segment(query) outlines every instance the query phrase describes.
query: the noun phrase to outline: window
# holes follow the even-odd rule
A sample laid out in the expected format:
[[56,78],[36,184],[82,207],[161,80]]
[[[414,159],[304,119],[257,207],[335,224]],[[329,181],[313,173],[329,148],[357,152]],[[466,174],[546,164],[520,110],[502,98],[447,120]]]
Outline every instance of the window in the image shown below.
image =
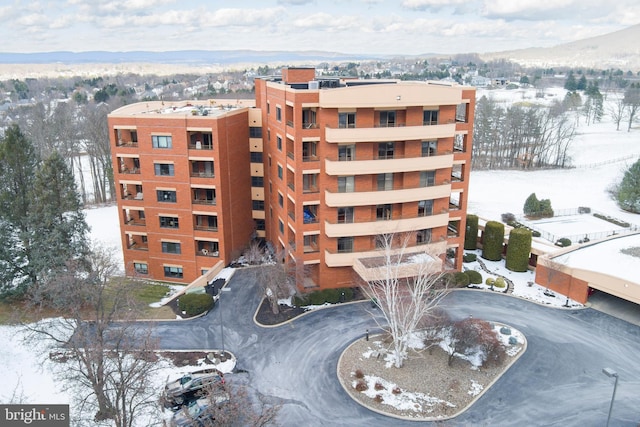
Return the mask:
[[466,136],[463,134],[456,134],[454,138],[454,150],[457,151],[462,152],[466,152],[465,147],[465,142]]
[[339,176],[338,179],[338,192],[354,192],[354,176]]
[[194,188],[192,191],[193,199],[193,203],[198,204],[216,205],[216,189],[208,189]]
[[134,262],[134,269],[136,273],[141,274],[148,274],[148,264],[144,263],[142,263]]
[[306,235],[303,239],[304,252],[306,253],[313,252],[317,252],[318,250],[318,235]]
[[131,130],[130,132],[131,142],[136,143],[138,142],[137,130]]
[[438,110],[424,110],[423,113],[423,125],[437,125],[438,123]]
[[467,122],[467,105],[469,104],[463,103],[456,106],[456,121],[461,122]]
[[152,144],[153,148],[172,148],[172,138],[171,136],[167,136],[153,135],[152,138]]
[[339,146],[338,147],[338,160],[341,161],[350,161],[355,160],[355,152],[356,146],[354,145],[341,145]]
[[303,126],[305,129],[309,129],[317,127],[316,126],[316,111],[311,109],[306,109],[302,110],[302,120]]
[[423,230],[419,230],[416,235],[416,244],[420,245],[423,244],[427,244],[431,242],[432,229],[423,229]]
[[394,155],[394,142],[384,142],[378,144],[378,158],[381,159],[393,159]]
[[267,114],[269,115],[270,113],[270,104],[268,101],[266,105]]
[[395,127],[396,119],[396,111],[380,111],[380,127]]
[[250,138],[261,138],[262,136],[262,127],[250,127],[249,130],[249,134]]
[[278,177],[281,181],[283,178],[283,168],[282,166],[278,164],[277,167],[277,171]]
[[303,174],[303,192],[318,192],[318,187],[317,180],[318,174]]
[[433,200],[424,200],[418,202],[418,216],[429,216],[433,214]]
[[427,187],[435,185],[435,171],[422,171],[420,175],[420,186],[423,187]]
[[318,205],[308,205],[303,207],[303,220],[305,224],[310,223],[314,223],[318,221],[317,217],[318,211]]
[[277,106],[276,107],[276,120],[278,121],[282,121],[282,112],[281,107]]
[[382,205],[377,205],[376,210],[376,219],[379,220],[391,220],[392,218],[392,205],[390,204],[384,204]]
[[282,138],[279,136],[277,136],[277,149],[281,151],[282,151]]
[[266,223],[264,219],[257,219],[255,220],[256,230],[264,231],[265,229]]
[[176,267],[164,266],[164,276],[170,278],[182,278],[183,276],[183,271],[182,267]]
[[422,141],[422,154],[421,152],[422,157],[427,157],[436,155],[437,151],[437,141],[433,140],[435,141]]
[[160,216],[159,219],[160,223],[160,227],[165,228],[179,228],[179,219],[178,217],[174,217]]
[[176,191],[164,190],[157,190],[157,201],[159,202],[176,203],[177,199],[176,198]]
[[316,152],[317,148],[317,142],[313,142],[303,141],[303,161],[313,161],[318,160]]
[[264,178],[262,177],[251,177],[251,186],[254,187],[263,187],[264,185]]
[[197,215],[195,218],[195,228],[198,230],[212,231],[216,231],[218,227],[217,219],[217,215]]
[[340,223],[353,223],[354,221],[354,208],[352,207],[339,207],[338,210],[337,222]]
[[377,175],[377,187],[378,191],[386,191],[393,190],[394,187],[393,182],[393,173],[383,173]]
[[354,112],[350,112],[348,113],[340,113],[338,114],[339,124],[339,128],[355,128],[356,126],[356,113]]
[[154,166],[155,175],[158,176],[174,176],[174,165],[172,164],[165,164],[155,163]]
[[280,193],[278,193],[278,202],[281,208],[282,206],[283,208],[283,203],[284,199],[282,194]]
[[181,254],[181,244],[176,242],[162,242],[162,252],[164,253],[177,254]]
[[353,237],[341,237],[337,239],[337,249],[338,253],[348,253],[353,252]]
[[279,219],[279,230],[282,235],[284,232],[284,225],[283,221]]
[[200,255],[216,257],[219,256],[219,244],[217,241],[213,242],[207,241],[197,241],[197,255]]
[[262,163],[263,161],[263,153],[261,152],[251,152],[250,155],[250,162],[253,163]]
[[257,210],[264,211],[265,205],[264,201],[258,200],[253,200],[252,203],[252,208],[253,210]]

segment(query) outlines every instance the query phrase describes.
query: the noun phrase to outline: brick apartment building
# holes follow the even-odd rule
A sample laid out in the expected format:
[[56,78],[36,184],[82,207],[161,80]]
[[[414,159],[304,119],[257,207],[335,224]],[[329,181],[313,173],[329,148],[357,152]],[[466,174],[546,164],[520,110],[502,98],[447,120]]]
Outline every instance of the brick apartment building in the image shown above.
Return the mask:
[[343,80],[336,78],[316,78],[313,68],[284,68],[281,76],[256,79],[255,102],[235,102],[231,105],[217,105],[219,101],[159,102],[140,103],[120,108],[109,116],[115,179],[120,192],[118,202],[125,263],[129,274],[138,273],[154,279],[189,283],[219,262],[229,263],[246,247],[252,236],[265,237],[276,250],[282,250],[298,264],[305,266],[304,288],[350,286],[358,274],[363,279],[375,278],[376,236],[386,233],[412,233],[408,252],[438,254],[436,261],[454,269],[461,266],[470,168],[475,89],[441,82],[404,82],[393,80]]

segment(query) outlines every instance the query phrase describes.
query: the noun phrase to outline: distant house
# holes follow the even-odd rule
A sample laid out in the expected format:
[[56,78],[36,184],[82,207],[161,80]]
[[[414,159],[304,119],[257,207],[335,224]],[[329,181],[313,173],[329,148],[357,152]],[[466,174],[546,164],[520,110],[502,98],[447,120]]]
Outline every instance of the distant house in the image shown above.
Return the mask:
[[471,79],[471,85],[475,87],[486,87],[490,85],[491,85],[492,81],[491,79],[483,76],[472,76]]

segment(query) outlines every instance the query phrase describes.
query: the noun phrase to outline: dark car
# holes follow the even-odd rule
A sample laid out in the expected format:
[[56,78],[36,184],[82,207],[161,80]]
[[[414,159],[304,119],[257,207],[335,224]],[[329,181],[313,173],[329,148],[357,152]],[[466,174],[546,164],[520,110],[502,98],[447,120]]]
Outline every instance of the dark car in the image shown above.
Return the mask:
[[188,373],[177,379],[166,384],[163,395],[164,406],[168,408],[182,405],[207,394],[212,390],[219,391],[224,382],[224,378],[219,371],[209,369]]
[[216,405],[219,407],[229,401],[229,395],[224,391],[220,391],[206,397],[197,399],[191,401],[174,414],[171,421],[171,426],[174,427],[201,426],[205,424],[205,421],[211,421],[215,419],[215,411],[210,409],[211,405]]

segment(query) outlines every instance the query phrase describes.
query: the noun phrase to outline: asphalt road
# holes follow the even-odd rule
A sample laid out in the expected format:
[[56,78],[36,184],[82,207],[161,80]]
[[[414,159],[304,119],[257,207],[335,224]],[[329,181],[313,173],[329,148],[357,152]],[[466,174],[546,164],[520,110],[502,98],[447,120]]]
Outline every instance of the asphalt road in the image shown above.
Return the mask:
[[[442,303],[454,318],[470,316],[507,323],[523,332],[529,342],[527,351],[471,408],[456,418],[437,425],[461,426],[603,426],[606,422],[614,381],[602,373],[604,366],[618,371],[619,381],[610,426],[637,426],[640,422],[640,327],[591,309],[567,310],[553,309],[508,296],[478,291],[457,291],[451,293]],[[238,367],[248,373],[230,374],[266,398],[281,402],[282,406],[278,419],[282,426],[410,426],[436,424],[396,420],[370,411],[353,402],[339,384],[335,374],[338,357],[347,345],[364,334],[366,329],[375,329],[375,323],[368,311],[369,303],[345,304],[313,312],[276,328],[258,327],[252,319],[260,297],[247,270],[238,270],[227,286],[230,290],[222,294],[221,302],[207,316],[194,320],[157,323],[157,333],[162,349],[220,349],[222,345],[220,322],[222,316],[225,349],[233,352],[238,358]]]

